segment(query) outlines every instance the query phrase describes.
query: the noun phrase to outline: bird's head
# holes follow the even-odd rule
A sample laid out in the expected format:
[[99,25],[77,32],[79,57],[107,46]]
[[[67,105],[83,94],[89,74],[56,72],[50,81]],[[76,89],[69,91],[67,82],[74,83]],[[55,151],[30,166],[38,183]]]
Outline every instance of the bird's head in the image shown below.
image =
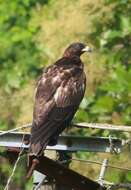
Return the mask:
[[64,52],[64,57],[81,56],[84,52],[92,52],[92,49],[88,46],[86,46],[86,45],[82,43],[76,42],[77,43],[73,43],[69,46],[68,46]]

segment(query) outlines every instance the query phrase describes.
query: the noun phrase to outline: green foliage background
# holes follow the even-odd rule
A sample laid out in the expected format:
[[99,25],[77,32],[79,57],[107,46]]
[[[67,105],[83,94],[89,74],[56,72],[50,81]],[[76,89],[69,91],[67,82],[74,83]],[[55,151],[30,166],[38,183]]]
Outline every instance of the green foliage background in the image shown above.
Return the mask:
[[[131,36],[131,0],[70,0],[72,1],[65,0],[61,1],[49,0],[12,0],[0,0],[0,90],[0,100],[1,104],[0,115],[0,130],[6,130],[25,123],[31,122],[32,118],[33,100],[35,86],[35,82],[40,74],[43,66],[51,64],[61,56],[64,49],[69,43],[76,41],[81,41],[92,46],[94,50],[93,54],[88,56],[84,55],[82,58],[85,63],[85,70],[88,78],[87,91],[84,99],[74,119],[75,121],[94,122],[98,122],[127,125],[131,125]],[[126,156],[121,154],[116,156],[90,153],[76,153],[78,157],[101,160],[106,157],[109,157],[111,162],[115,164],[118,163],[131,168],[131,164],[129,160],[129,155],[126,151]],[[30,189],[30,182],[27,184],[23,184],[21,178],[23,178],[24,168],[22,165],[26,166],[25,159],[23,158],[15,174],[11,189]],[[95,178],[99,173],[99,167],[86,165],[81,163],[72,163],[70,167],[85,175]],[[0,189],[4,188],[7,178],[11,172],[12,164],[5,158],[1,157],[0,174]],[[126,173],[117,171],[108,170],[106,177],[109,180],[114,182],[131,181],[131,172]],[[109,131],[102,132],[98,130],[79,130],[73,129],[67,133],[78,134],[85,136],[89,135],[98,135],[109,136]],[[129,138],[129,134],[118,134],[112,133],[112,135]]]

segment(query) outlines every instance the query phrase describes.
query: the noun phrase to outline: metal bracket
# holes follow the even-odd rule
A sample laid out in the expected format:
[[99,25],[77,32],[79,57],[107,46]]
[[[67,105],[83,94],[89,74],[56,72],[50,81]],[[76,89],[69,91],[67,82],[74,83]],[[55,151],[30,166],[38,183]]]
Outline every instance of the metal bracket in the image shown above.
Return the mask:
[[115,146],[113,139],[113,138],[110,134],[109,138],[110,148],[110,152],[113,153],[118,154],[119,153]]

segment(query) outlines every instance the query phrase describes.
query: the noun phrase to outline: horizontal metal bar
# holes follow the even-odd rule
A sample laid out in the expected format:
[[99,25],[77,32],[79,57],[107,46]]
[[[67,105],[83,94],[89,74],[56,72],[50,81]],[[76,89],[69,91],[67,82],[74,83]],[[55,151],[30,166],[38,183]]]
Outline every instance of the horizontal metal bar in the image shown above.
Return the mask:
[[[47,146],[47,149],[50,150],[54,150],[73,151],[79,151],[98,152],[107,152],[107,153],[112,151],[112,145],[113,143],[113,148],[117,153],[121,152],[124,140],[119,139],[115,138],[112,138],[112,142],[110,144],[110,139],[105,137],[89,137],[71,136],[60,136],[58,140],[58,141],[57,145],[53,146]],[[12,133],[5,134],[1,136],[0,137],[0,146],[7,147],[16,147],[18,148],[23,147],[27,149],[28,149],[29,145],[22,143],[23,136],[24,134],[24,139],[25,141],[29,141],[30,137],[30,134],[28,133],[19,132],[15,133],[12,132]]]
[[96,123],[89,123],[81,122],[83,123],[79,123],[73,124],[74,127],[81,128],[85,128],[89,129],[90,128],[94,129],[107,130],[112,131],[123,132],[127,132],[131,133],[131,126],[117,125],[108,124],[104,123],[106,124]]
[[[131,132],[131,126],[119,125],[105,124],[107,123],[101,124],[103,123],[89,123],[84,122],[80,123],[72,123],[72,126],[75,127],[79,128],[94,129],[106,130],[120,132]],[[19,131],[26,128],[30,128],[32,127],[32,123],[28,123],[23,125],[22,125],[18,127],[5,131],[0,131],[0,136],[2,136],[4,134],[13,132],[18,131]]]

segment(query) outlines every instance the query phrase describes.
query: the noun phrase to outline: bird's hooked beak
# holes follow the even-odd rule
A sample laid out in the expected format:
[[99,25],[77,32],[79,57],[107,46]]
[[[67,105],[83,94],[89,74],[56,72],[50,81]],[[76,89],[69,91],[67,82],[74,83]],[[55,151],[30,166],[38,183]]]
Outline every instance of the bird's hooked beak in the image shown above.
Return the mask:
[[92,52],[93,51],[92,48],[91,48],[88,46],[87,46],[81,50],[83,51],[81,52]]

